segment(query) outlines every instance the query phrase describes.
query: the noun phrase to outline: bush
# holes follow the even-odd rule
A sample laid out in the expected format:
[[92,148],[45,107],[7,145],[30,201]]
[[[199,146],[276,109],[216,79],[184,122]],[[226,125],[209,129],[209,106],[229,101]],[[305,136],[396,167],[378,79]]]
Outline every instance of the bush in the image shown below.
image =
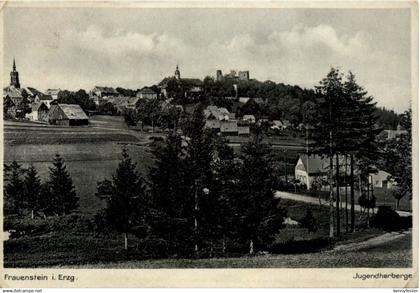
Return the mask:
[[290,241],[283,243],[275,243],[271,245],[268,249],[269,253],[284,254],[290,254],[309,253],[320,252],[320,251],[332,248],[334,244],[334,242],[328,238],[317,238],[309,240]]
[[387,206],[380,206],[377,212],[374,216],[372,220],[372,226],[382,229],[386,231],[395,231],[405,229],[412,227],[412,217],[402,217],[395,211],[391,207]]
[[313,214],[311,209],[307,207],[305,216],[301,219],[300,223],[303,228],[307,228],[309,232],[316,232],[318,229],[318,224],[316,219]]

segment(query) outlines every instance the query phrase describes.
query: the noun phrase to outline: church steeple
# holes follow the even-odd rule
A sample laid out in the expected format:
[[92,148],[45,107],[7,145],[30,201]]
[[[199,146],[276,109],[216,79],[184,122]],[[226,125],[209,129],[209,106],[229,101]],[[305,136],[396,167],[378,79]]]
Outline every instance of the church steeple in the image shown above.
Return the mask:
[[179,69],[178,65],[176,65],[175,76],[176,79],[179,80],[181,79],[179,78],[181,78]]
[[10,74],[11,79],[10,84],[12,86],[19,89],[20,87],[19,77],[19,73],[16,71],[16,67],[15,58],[13,58],[13,70]]

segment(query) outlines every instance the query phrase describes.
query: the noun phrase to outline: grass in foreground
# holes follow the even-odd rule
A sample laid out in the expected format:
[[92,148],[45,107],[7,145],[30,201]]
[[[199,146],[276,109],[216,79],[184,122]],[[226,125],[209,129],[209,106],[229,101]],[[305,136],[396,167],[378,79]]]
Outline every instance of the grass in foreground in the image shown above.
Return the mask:
[[412,267],[411,234],[407,236],[373,248],[365,249],[355,252],[339,252],[331,251],[315,253],[287,255],[269,255],[249,257],[201,259],[172,259],[131,261],[111,263],[100,263],[92,265],[66,266],[63,267],[82,268],[117,268],[126,269],[143,268],[147,269],[166,268],[326,268],[379,267],[383,268],[388,267]]

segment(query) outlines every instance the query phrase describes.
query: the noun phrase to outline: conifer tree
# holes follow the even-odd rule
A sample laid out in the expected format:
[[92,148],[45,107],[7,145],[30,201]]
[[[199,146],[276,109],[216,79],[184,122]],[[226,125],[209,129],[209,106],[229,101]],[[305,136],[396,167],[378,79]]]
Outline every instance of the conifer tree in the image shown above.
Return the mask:
[[79,198],[75,190],[72,179],[68,173],[64,162],[60,155],[57,153],[53,161],[53,167],[49,167],[50,174],[50,178],[48,182],[49,191],[51,195],[52,199],[52,204],[54,214],[63,215],[68,214],[72,212],[78,208],[78,204]]
[[41,181],[38,175],[37,171],[32,164],[28,169],[25,176],[23,184],[24,184],[24,190],[25,198],[28,207],[31,211],[31,218],[34,219],[34,214],[39,211],[40,211],[44,208],[43,203],[41,196]]
[[153,152],[155,159],[155,163],[149,174],[151,195],[153,205],[155,212],[152,218],[152,225],[154,234],[160,238],[166,241],[168,252],[174,251],[175,253],[188,254],[192,251],[194,233],[193,214],[194,199],[191,191],[192,179],[188,171],[186,158],[187,154],[186,146],[186,142],[181,136],[174,134],[169,134],[165,142],[154,145]]
[[[319,107],[320,113],[318,122],[316,124],[316,132],[312,133],[313,142],[311,145],[312,152],[319,154],[323,156],[328,156],[330,161],[329,174],[330,196],[329,200],[330,204],[330,227],[329,236],[333,237],[334,233],[333,194],[333,169],[334,165],[333,160],[334,155],[337,155],[339,150],[340,136],[340,128],[342,123],[341,116],[343,113],[343,91],[342,76],[338,69],[332,68],[325,78],[321,80],[320,85],[316,87],[316,93],[319,98]],[[336,203],[337,205],[336,214],[337,224],[339,224],[339,194],[337,193]],[[340,230],[340,225],[337,225],[337,235],[339,235]]]
[[267,144],[263,143],[261,137],[256,136],[249,143],[242,145],[242,154],[239,156],[242,161],[239,180],[238,184],[240,189],[233,200],[237,211],[237,224],[239,231],[239,239],[249,243],[249,253],[253,255],[258,248],[269,243],[273,240],[273,235],[281,228],[283,217],[285,214],[283,210],[278,207],[278,202],[273,196],[273,174],[272,165],[270,161],[270,155],[271,149]]
[[137,172],[135,162],[134,164],[124,148],[122,154],[122,158],[115,173],[112,177],[112,181],[107,180],[98,182],[98,190],[97,195],[101,195],[107,197],[107,206],[104,212],[105,222],[109,229],[116,231],[124,235],[124,249],[128,250],[128,234],[133,233],[139,236],[143,236],[148,228],[148,224],[147,220],[149,203],[145,193],[144,180]]
[[367,95],[367,91],[357,84],[355,76],[352,72],[348,72],[347,79],[343,84],[345,97],[344,104],[347,105],[345,115],[346,124],[343,131],[343,141],[341,151],[344,154],[350,154],[350,176],[351,220],[351,231],[353,232],[355,228],[355,224],[354,173],[354,168],[357,161],[359,169],[365,172],[361,175],[367,175],[379,157],[378,145],[375,137],[380,133],[381,129],[376,127],[376,123],[378,118],[375,114],[377,104],[373,102],[373,98]]

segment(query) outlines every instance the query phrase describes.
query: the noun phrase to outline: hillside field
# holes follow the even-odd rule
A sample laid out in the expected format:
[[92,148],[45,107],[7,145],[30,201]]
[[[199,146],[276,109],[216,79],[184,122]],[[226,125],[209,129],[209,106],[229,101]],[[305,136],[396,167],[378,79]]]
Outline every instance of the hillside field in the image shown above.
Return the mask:
[[125,129],[120,120],[115,117],[102,117],[98,119],[92,119],[92,125],[85,127],[52,127],[31,123],[23,123],[5,124],[4,162],[7,164],[15,160],[25,167],[33,164],[38,171],[42,180],[47,180],[49,173],[49,168],[55,155],[60,154],[65,161],[68,170],[73,180],[76,189],[80,197],[80,210],[84,213],[93,214],[104,205],[95,195],[97,182],[106,178],[110,178],[118,165],[122,149],[125,147],[136,163],[139,171],[144,177],[147,173],[152,161],[150,151],[146,144],[147,138],[136,132]]

